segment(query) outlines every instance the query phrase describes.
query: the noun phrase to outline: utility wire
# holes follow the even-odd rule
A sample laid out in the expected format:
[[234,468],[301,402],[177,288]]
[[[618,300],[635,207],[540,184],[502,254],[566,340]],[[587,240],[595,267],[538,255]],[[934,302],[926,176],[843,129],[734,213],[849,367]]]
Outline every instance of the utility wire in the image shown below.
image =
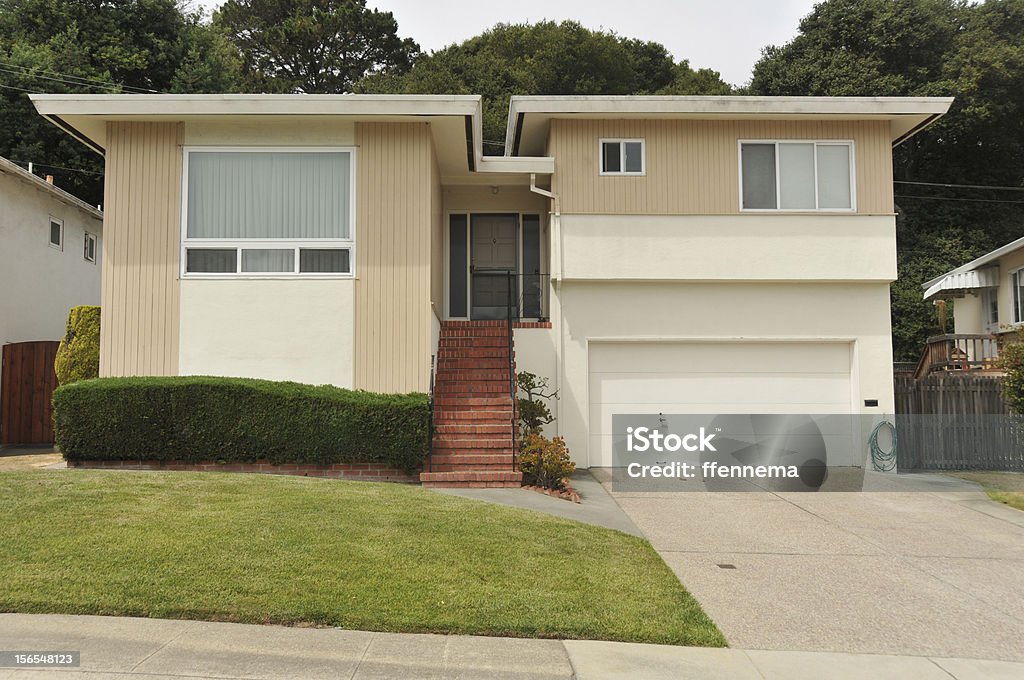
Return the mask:
[[[59,166],[43,163],[34,162],[31,162],[34,168],[38,167],[87,174],[98,176],[102,176],[103,172],[99,172],[82,169],[63,166]],[[8,159],[12,162],[27,167],[30,162]]]
[[[25,75],[42,78],[80,87],[85,86],[92,86],[108,88],[116,88],[135,91],[141,93],[161,93],[156,90],[116,84],[94,78],[77,76],[49,70],[27,67],[0,61],[0,66],[4,69],[16,69],[21,72],[10,71],[16,75]],[[48,74],[58,78],[38,75],[39,74]]]
[[917,196],[901,195],[897,194],[894,198],[901,199],[919,199],[923,201],[955,201],[973,203],[1015,203],[1020,205],[1024,205],[1024,201],[1009,201],[997,199],[955,199],[950,197],[940,196]]
[[980,185],[940,183],[925,182],[905,181],[894,180],[894,184],[916,185],[923,186],[929,186],[951,188],[961,188],[991,190],[1020,191],[1024,191],[1024,187],[1006,186]]

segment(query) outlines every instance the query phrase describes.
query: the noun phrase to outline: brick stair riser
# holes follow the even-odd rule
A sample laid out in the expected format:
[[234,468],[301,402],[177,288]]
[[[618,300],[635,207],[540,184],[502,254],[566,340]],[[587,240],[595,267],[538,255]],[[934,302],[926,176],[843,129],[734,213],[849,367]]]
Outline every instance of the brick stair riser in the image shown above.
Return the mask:
[[508,352],[506,347],[498,348],[488,347],[466,348],[447,348],[440,346],[438,350],[438,361],[484,358],[498,360],[507,363],[508,359]]
[[466,338],[501,338],[507,342],[507,328],[493,327],[488,327],[484,328],[442,328],[440,338],[443,340],[447,339]]
[[472,435],[484,437],[508,434],[510,426],[508,420],[493,423],[477,424],[446,424],[436,426],[436,434],[439,436],[454,435]]
[[510,427],[509,432],[500,438],[488,439],[461,439],[453,440],[445,439],[435,435],[433,442],[433,449],[436,451],[449,451],[456,452],[461,451],[478,450],[483,451],[488,450],[511,451],[513,446]]
[[499,337],[489,337],[467,338],[461,337],[459,338],[441,338],[439,344],[439,349],[503,349],[507,356],[508,348],[507,338]]
[[498,369],[472,368],[451,369],[439,371],[435,382],[500,382],[505,384],[507,389],[509,386],[509,370],[506,366],[504,370]]
[[456,359],[445,359],[439,360],[437,368],[438,373],[456,372],[463,371],[496,371],[503,372],[507,375],[509,369],[509,365],[508,361],[502,358],[460,358]]
[[495,481],[481,482],[477,481],[471,482],[465,481],[447,482],[436,482],[428,481],[422,483],[422,487],[427,488],[518,488],[522,486],[521,482],[503,481]]
[[[497,469],[501,471],[514,470],[515,459],[512,455],[488,456],[480,454],[447,455],[443,454],[433,454],[430,461],[430,471],[440,472],[445,471],[471,470],[483,468],[488,469]],[[438,466],[446,466],[453,469],[442,469]]]
[[469,393],[473,392],[510,395],[511,387],[508,380],[438,380],[435,384],[435,394],[463,393]]

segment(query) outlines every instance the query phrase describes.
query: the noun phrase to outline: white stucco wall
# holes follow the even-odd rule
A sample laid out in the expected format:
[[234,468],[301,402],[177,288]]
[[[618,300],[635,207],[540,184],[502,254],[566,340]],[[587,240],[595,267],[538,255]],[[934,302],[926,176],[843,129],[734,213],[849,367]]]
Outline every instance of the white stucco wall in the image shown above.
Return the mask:
[[[64,334],[69,309],[75,305],[100,305],[100,281],[102,222],[93,215],[58,199],[46,190],[7,174],[0,173],[0,299],[0,344],[29,341],[60,340]],[[63,250],[49,246],[49,219],[51,215],[64,221]],[[84,241],[86,231],[97,237],[96,263],[84,259]]]
[[194,280],[181,280],[179,374],[237,376],[333,385],[350,388],[353,384],[354,281],[350,279],[334,280],[262,280],[250,279]]
[[562,215],[560,219],[560,246],[554,270],[565,280],[713,280],[838,281],[842,280],[891,281],[896,279],[895,217],[840,214],[751,214],[703,216],[683,215]]
[[955,333],[962,334],[980,334],[985,332],[982,304],[982,299],[980,295],[967,294],[963,297],[955,299],[953,303],[953,327]]
[[[556,326],[562,351],[558,385],[562,396],[557,403],[557,433],[564,436],[578,465],[588,465],[589,377],[589,343],[602,340],[672,340],[733,341],[754,339],[836,342],[848,342],[852,345],[851,398],[853,412],[893,414],[892,352],[889,307],[889,287],[887,283],[780,283],[564,282],[559,286]],[[879,407],[863,407],[864,399],[878,399]]]

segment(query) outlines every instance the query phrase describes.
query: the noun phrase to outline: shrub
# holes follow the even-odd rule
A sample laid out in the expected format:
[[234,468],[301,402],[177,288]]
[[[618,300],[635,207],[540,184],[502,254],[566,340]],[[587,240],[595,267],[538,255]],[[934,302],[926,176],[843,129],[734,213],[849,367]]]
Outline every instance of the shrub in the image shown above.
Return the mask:
[[524,477],[524,482],[550,489],[564,489],[567,477],[575,470],[575,464],[571,461],[569,452],[562,437],[550,439],[535,433],[526,436],[522,442],[519,458],[519,465]]
[[100,306],[78,306],[71,308],[66,325],[66,332],[58,348],[54,366],[59,386],[79,381],[99,377],[100,329],[101,321]]
[[1019,334],[1014,340],[1007,342],[1002,350],[1001,366],[1005,373],[1003,380],[1003,394],[1008,406],[1013,413],[1024,414],[1024,339]]
[[539,434],[544,426],[554,421],[554,417],[547,405],[542,399],[557,398],[557,391],[546,393],[549,381],[545,378],[540,378],[534,374],[523,371],[516,374],[517,388],[527,396],[518,398],[519,423],[520,437],[524,439],[531,434]]
[[429,450],[429,412],[426,394],[379,394],[333,387],[250,379],[209,377],[144,377],[136,378],[100,378],[58,387],[53,396],[56,443],[67,460],[126,460],[254,462],[261,459],[273,464],[381,463],[410,472],[420,467]]

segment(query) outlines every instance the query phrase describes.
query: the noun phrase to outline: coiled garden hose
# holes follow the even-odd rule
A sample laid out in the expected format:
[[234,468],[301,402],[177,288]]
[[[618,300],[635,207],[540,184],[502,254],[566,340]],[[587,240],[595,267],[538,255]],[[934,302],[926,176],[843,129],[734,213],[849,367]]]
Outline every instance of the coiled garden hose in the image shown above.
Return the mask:
[[[889,472],[896,468],[896,456],[898,443],[896,427],[888,420],[883,420],[875,426],[870,434],[868,441],[871,454],[871,458],[874,470],[882,472]],[[881,448],[878,442],[878,434],[884,428],[888,428],[891,436],[891,449],[886,451]]]

